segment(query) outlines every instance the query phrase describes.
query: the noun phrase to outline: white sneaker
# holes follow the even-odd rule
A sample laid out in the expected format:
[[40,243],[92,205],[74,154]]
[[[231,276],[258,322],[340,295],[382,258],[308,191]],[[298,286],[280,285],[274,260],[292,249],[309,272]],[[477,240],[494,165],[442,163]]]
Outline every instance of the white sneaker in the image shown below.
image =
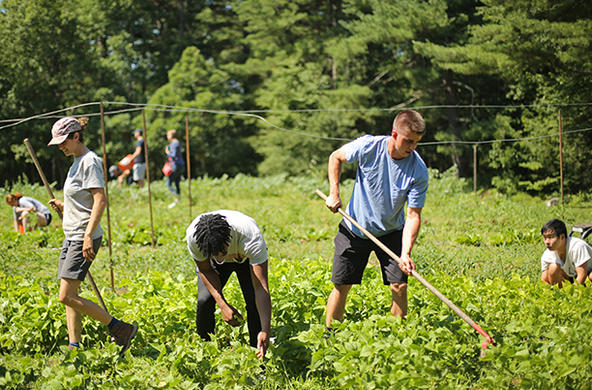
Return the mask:
[[167,206],[169,207],[167,208],[171,209],[176,206],[177,202],[173,202]]

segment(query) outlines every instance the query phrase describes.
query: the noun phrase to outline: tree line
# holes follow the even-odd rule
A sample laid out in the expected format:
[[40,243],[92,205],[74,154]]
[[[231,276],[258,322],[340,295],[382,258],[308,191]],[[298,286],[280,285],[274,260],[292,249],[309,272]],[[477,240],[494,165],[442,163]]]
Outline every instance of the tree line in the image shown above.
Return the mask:
[[[473,149],[470,144],[497,139],[522,139],[514,142],[480,143],[478,149],[479,185],[508,192],[523,191],[539,194],[559,193],[559,109],[564,130],[588,129],[592,118],[589,94],[591,82],[592,3],[585,1],[518,0],[511,2],[499,0],[326,0],[238,0],[234,1],[150,0],[79,0],[0,0],[0,120],[26,117],[88,102],[128,102],[212,110],[217,112],[185,112],[181,110],[146,110],[147,141],[151,148],[151,172],[156,173],[164,161],[164,150],[166,129],[176,128],[184,145],[185,115],[189,118],[192,176],[324,174],[329,153],[346,141],[363,134],[388,134],[398,109],[416,107],[426,119],[427,133],[423,141],[441,143],[418,148],[429,167],[444,171],[455,165],[460,176],[473,175]],[[50,180],[62,183],[68,164],[57,148],[46,148],[53,117],[0,129],[4,141],[0,151],[0,179],[8,185],[24,176],[33,182],[38,179],[21,140],[29,137]],[[592,131],[567,132],[563,138],[564,189],[572,193],[588,190],[592,184],[590,171]],[[113,164],[134,149],[132,130],[143,126],[140,111],[125,111],[105,117],[108,163]],[[100,119],[90,118],[87,143],[100,152]],[[276,128],[255,117],[222,113],[255,110]],[[81,115],[91,108],[82,107],[62,114]],[[445,143],[441,141],[463,141],[468,143]]]

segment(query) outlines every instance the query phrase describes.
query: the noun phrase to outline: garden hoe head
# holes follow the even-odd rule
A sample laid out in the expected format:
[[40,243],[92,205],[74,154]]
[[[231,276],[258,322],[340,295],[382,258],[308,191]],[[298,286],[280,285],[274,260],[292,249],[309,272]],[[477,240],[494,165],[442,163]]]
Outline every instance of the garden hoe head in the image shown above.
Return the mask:
[[[419,274],[414,269],[410,274],[414,277],[460,317],[468,324],[485,338],[485,339],[481,346],[481,357],[485,357],[485,351],[489,344],[496,345],[495,340],[489,335],[465,313]],[[338,211],[343,217],[347,219],[361,231],[371,240],[386,253],[401,264],[401,259],[377,238],[367,230],[348,214],[343,209],[339,208]],[[327,196],[321,191],[317,189],[315,192],[319,197],[326,200]]]
[[473,326],[473,328],[482,335],[483,335],[485,339],[481,345],[481,347],[480,358],[486,357],[485,356],[487,347],[491,344],[494,346],[498,345],[497,344],[493,338],[483,330],[480,326],[475,323],[471,325]]

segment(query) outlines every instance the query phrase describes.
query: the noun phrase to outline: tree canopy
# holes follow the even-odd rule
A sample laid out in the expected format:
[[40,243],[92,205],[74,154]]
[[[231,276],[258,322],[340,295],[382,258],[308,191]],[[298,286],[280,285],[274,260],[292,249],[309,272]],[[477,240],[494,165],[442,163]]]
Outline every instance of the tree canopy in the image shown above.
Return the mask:
[[[588,57],[592,40],[592,5],[584,1],[416,0],[385,1],[381,0],[251,0],[209,1],[81,0],[75,4],[62,0],[1,0],[0,9],[0,125],[5,144],[0,149],[0,176],[8,185],[21,177],[38,180],[21,141],[30,138],[50,180],[62,183],[68,163],[56,148],[46,148],[52,121],[63,115],[92,115],[87,138],[90,147],[99,151],[101,143],[98,106],[84,103],[105,102],[106,154],[110,165],[134,149],[132,130],[143,125],[142,111],[129,107],[144,107],[152,173],[157,173],[164,160],[165,130],[176,128],[185,146],[185,117],[189,123],[192,175],[324,174],[329,152],[362,134],[388,134],[399,109],[416,108],[426,119],[427,133],[418,149],[427,164],[442,171],[456,165],[460,177],[473,175],[473,144],[478,146],[479,185],[503,190],[550,194],[559,192],[558,113],[561,109],[566,190],[580,192],[592,186],[590,171],[592,131],[589,98],[592,64]],[[79,105],[83,106],[12,126],[6,121],[52,112]]]

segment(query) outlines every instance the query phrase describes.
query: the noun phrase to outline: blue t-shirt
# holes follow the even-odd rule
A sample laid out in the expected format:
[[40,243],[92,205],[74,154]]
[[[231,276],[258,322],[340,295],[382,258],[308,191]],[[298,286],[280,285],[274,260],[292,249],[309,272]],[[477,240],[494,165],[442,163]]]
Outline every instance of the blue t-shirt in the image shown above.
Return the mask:
[[136,144],[136,148],[139,147],[141,148],[141,153],[137,156],[134,159],[134,163],[145,163],[144,146],[144,140],[143,138],[139,140],[137,140]]
[[[428,185],[428,171],[424,162],[416,151],[404,158],[399,160],[394,159],[388,154],[387,147],[389,136],[378,136],[366,135],[344,145],[347,162],[358,162],[358,167],[353,192],[347,207],[347,212],[359,223],[372,234],[378,237],[403,228],[405,221],[405,203],[412,208],[420,208],[424,207]],[[360,237],[366,237],[363,233],[346,219],[346,224],[354,234]]]
[[168,157],[169,157],[171,162],[177,165],[183,165],[184,167],[184,161],[182,157],[181,148],[180,142],[176,140],[171,142],[169,146],[169,150]]

